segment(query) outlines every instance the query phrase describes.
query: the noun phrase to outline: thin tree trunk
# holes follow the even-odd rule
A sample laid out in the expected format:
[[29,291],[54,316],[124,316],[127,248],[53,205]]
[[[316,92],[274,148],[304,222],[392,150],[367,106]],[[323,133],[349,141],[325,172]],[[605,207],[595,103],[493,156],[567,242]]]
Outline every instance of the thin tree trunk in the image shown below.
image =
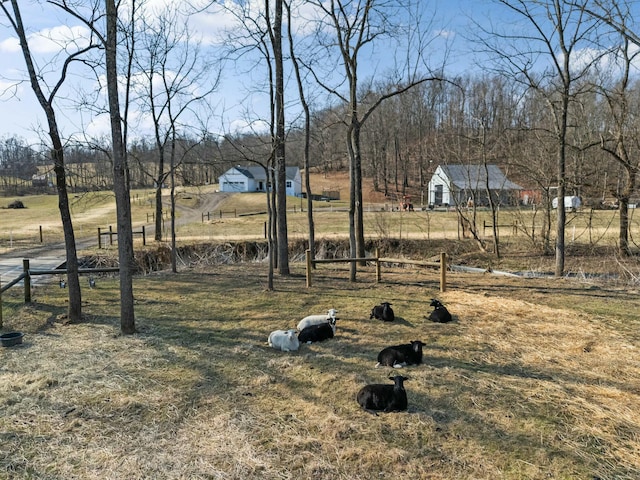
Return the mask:
[[286,206],[286,169],[285,146],[285,124],[284,77],[282,42],[283,0],[275,0],[275,19],[273,31],[273,48],[274,52],[276,89],[275,90],[276,100],[275,104],[276,118],[275,158],[276,162],[277,178],[276,186],[277,190],[278,238],[278,269],[280,275],[290,275],[288,248],[287,215]]
[[132,228],[128,176],[118,96],[117,53],[117,11],[114,0],[105,0],[106,6],[106,34],[105,55],[107,86],[112,137],[114,189],[116,199],[119,267],[121,331],[124,334],[135,334],[135,325],[133,287],[132,277],[135,270],[132,233]]
[[17,0],[10,0],[15,18],[14,29],[20,40],[23,55],[27,68],[32,88],[46,116],[49,128],[49,136],[52,142],[52,159],[54,163],[54,170],[56,177],[56,188],[58,196],[58,205],[62,221],[65,244],[67,272],[68,299],[67,318],[70,323],[75,323],[80,321],[82,317],[81,300],[81,291],[79,281],[77,252],[74,231],[69,207],[63,145],[59,132],[56,118],[52,103],[52,97],[49,101],[45,96],[38,81],[38,76],[34,66],[24,28]]
[[293,37],[291,31],[291,17],[290,6],[286,2],[287,13],[288,37],[290,49],[290,56],[293,64],[297,82],[299,94],[304,113],[305,123],[304,135],[305,139],[304,144],[304,150],[305,188],[307,196],[307,215],[309,235],[309,248],[311,255],[311,259],[315,258],[315,231],[313,213],[313,207],[312,194],[310,182],[310,153],[311,127],[310,110],[306,99],[298,62],[294,50]]

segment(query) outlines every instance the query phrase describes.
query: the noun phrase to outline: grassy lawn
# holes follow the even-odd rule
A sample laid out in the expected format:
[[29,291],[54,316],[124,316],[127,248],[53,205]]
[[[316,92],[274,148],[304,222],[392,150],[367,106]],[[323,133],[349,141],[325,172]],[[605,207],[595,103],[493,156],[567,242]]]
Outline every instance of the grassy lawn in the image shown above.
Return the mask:
[[[58,319],[65,309],[64,291],[53,285],[37,285],[32,305],[22,307],[16,288],[5,293],[5,330],[26,331],[23,346],[0,349],[0,478],[75,479],[370,479],[374,478],[483,479],[640,479],[640,364],[638,360],[640,316],[638,291],[567,280],[520,279],[485,275],[449,273],[449,290],[440,295],[436,270],[384,268],[382,283],[376,284],[371,266],[362,270],[357,283],[348,282],[348,267],[319,266],[311,289],[305,289],[303,267],[294,263],[292,277],[276,277],[276,292],[266,292],[266,267],[262,264],[218,265],[185,270],[176,275],[158,273],[134,279],[138,335],[120,337],[117,281],[99,277],[96,288],[84,290],[85,323],[65,326]],[[382,347],[418,339],[426,343],[423,365],[403,369],[410,407],[407,412],[373,416],[359,409],[354,396],[364,383],[390,383],[386,378],[398,370],[373,368]],[[265,343],[271,330],[293,328],[301,317],[334,307],[340,312],[336,338],[289,353],[273,351]],[[454,323],[444,325],[425,322],[429,299],[438,296],[454,315]],[[392,325],[369,319],[370,308],[382,301],[392,301],[397,319]]]

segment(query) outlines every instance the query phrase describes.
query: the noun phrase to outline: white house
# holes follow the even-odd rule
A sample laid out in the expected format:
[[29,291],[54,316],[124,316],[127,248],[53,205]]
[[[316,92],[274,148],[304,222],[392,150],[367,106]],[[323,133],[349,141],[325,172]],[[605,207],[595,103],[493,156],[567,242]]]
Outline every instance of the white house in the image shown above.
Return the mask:
[[[219,177],[219,190],[222,192],[266,192],[269,182],[267,181],[265,169],[260,166],[256,165],[254,166],[239,166],[233,167]],[[286,194],[290,196],[302,197],[302,183],[300,169],[297,167],[286,167]]]
[[428,190],[428,201],[430,206],[455,205],[467,205],[470,198],[476,205],[488,205],[487,189],[495,201],[504,205],[517,204],[522,187],[507,179],[507,178],[497,165],[468,165],[457,164],[459,165],[438,165],[429,183]]

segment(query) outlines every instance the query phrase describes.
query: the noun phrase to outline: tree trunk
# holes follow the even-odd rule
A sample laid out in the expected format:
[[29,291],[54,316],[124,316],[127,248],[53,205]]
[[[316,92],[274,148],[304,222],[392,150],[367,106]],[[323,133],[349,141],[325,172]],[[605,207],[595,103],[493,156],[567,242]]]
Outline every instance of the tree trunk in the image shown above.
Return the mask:
[[116,202],[120,290],[121,333],[126,334],[131,334],[135,333],[134,303],[132,278],[135,271],[129,185],[125,148],[122,130],[118,94],[117,55],[117,11],[114,0],[105,0],[106,6],[106,34],[105,55],[107,86],[112,137],[114,190]]
[[157,241],[161,241],[163,237],[162,227],[163,227],[162,185],[164,180],[164,148],[160,147],[159,150],[158,174],[156,175],[155,198],[155,226],[154,239]]
[[276,188],[277,192],[277,210],[278,220],[277,224],[278,234],[278,269],[280,275],[290,275],[288,248],[287,215],[286,208],[286,170],[285,147],[285,116],[284,111],[285,107],[284,94],[284,71],[283,64],[282,41],[283,0],[276,0],[275,9],[275,19],[273,33],[273,46],[274,52],[276,89],[275,90],[276,100],[275,104],[276,112],[276,135],[274,148],[277,174]]
[[18,36],[29,75],[32,88],[38,100],[46,115],[49,128],[49,136],[52,142],[52,159],[54,163],[54,170],[56,177],[56,188],[58,196],[58,205],[63,226],[66,256],[68,295],[68,301],[67,318],[70,323],[80,322],[82,316],[81,301],[81,291],[79,281],[77,251],[73,226],[69,206],[64,158],[64,151],[52,102],[53,98],[47,99],[39,84],[39,78],[33,63],[17,0],[11,0],[15,21],[14,28]]
[[307,214],[309,237],[308,247],[310,251],[312,260],[315,256],[315,230],[313,214],[313,207],[312,194],[310,182],[310,154],[311,132],[311,119],[310,110],[306,99],[298,62],[294,49],[293,36],[291,30],[291,19],[290,4],[285,4],[287,11],[287,22],[288,30],[287,30],[290,49],[290,56],[294,67],[301,104],[303,108],[305,121],[304,134],[304,161],[305,177],[304,179],[307,198]]
[[[354,166],[353,171],[354,193],[354,209],[355,237],[356,247],[355,254],[357,258],[365,258],[364,222],[363,217],[362,188],[362,176],[361,137],[361,125],[356,121],[351,133]],[[360,265],[367,265],[364,261]]]
[[568,92],[564,93],[562,101],[562,109],[560,113],[561,122],[560,127],[558,147],[559,147],[557,168],[558,194],[556,250],[555,277],[561,277],[564,275],[565,259],[565,238],[566,212],[564,206],[564,198],[566,194],[566,139],[569,97]]

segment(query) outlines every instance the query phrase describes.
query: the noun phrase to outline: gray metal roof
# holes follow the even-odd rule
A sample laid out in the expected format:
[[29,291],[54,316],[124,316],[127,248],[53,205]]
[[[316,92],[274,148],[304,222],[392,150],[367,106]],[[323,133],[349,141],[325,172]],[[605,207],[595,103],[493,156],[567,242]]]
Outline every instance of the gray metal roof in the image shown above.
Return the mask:
[[523,188],[515,183],[507,179],[507,178],[497,165],[486,165],[486,171],[484,165],[440,165],[454,187],[461,189],[471,189],[486,188],[487,182],[487,171],[489,180],[488,186],[490,190],[522,190]]

